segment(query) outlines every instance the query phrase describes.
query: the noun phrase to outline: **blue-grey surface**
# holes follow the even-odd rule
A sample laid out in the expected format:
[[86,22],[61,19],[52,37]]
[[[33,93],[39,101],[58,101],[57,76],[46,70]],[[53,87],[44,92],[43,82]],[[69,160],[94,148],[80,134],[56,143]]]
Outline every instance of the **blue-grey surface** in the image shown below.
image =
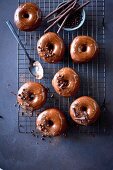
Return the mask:
[[[113,139],[112,132],[108,135],[93,136],[85,135],[78,135],[71,133],[69,137],[65,139],[59,137],[52,139],[52,143],[49,143],[49,141],[41,141],[41,139],[37,139],[29,134],[19,134],[17,127],[17,110],[14,106],[15,100],[15,96],[11,94],[11,90],[16,93],[17,89],[17,55],[15,39],[11,35],[5,23],[5,19],[9,19],[13,20],[13,14],[17,5],[17,0],[5,1],[7,0],[1,0],[0,3],[0,66],[0,79],[1,77],[0,90],[1,93],[0,98],[0,115],[4,117],[4,119],[0,119],[0,168],[7,170],[47,170],[84,170],[113,170]],[[112,91],[113,89],[113,46],[112,48],[113,40],[112,36],[113,32],[113,21],[112,23],[113,14],[112,10],[113,4],[113,0],[106,2],[105,24],[106,36],[106,49],[107,67],[106,82],[107,88],[106,99],[109,110],[107,113],[108,123],[112,125],[113,117],[113,112],[112,114],[113,107],[112,103],[113,95]]]

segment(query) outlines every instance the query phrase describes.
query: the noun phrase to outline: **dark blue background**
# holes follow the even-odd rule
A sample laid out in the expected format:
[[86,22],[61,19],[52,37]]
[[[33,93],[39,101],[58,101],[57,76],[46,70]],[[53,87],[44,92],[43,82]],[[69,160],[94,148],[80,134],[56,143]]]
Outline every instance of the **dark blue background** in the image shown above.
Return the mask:
[[[11,0],[9,1],[5,0],[1,0],[0,3],[0,81],[0,114],[5,118],[0,120],[0,168],[7,170],[46,170],[44,169],[51,170],[113,170],[113,143],[112,128],[110,134],[101,135],[97,136],[82,135],[72,135],[64,140],[64,138],[54,138],[51,144],[47,141],[41,141],[41,139],[37,139],[29,134],[19,134],[17,127],[17,110],[14,106],[15,101],[16,97],[10,93],[12,92],[10,91],[17,92],[17,45],[15,42],[15,40],[7,28],[5,21],[7,18],[12,20],[15,9],[17,5],[17,0]],[[106,113],[107,115],[108,122],[111,128],[113,122],[113,112],[112,114],[113,106],[112,102],[113,98],[113,35],[113,0],[109,1],[106,1],[105,16],[105,32],[106,36],[105,40],[106,54],[107,72],[106,77],[106,99],[108,110]]]

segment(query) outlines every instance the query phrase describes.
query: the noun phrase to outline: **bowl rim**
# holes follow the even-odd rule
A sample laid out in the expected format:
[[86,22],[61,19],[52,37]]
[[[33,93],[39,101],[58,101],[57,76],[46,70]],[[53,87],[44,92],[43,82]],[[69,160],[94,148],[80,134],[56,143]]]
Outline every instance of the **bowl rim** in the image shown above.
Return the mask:
[[[62,29],[68,31],[73,31],[79,29],[84,23],[86,18],[86,14],[84,9],[82,9],[82,19],[78,26],[72,28],[68,28],[63,26]],[[62,4],[66,2],[65,0],[64,2],[60,3],[57,7],[57,8]],[[57,23],[58,27],[60,27],[60,25],[61,24]]]

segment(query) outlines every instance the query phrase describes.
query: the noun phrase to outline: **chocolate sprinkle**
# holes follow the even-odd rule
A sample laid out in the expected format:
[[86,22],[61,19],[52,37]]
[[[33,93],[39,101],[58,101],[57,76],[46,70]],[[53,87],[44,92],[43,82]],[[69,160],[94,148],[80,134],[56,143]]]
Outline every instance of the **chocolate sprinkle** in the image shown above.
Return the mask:
[[[80,5],[78,4],[76,4],[76,8],[72,11],[74,12],[71,12],[66,21],[64,25],[65,28],[73,28],[79,25],[82,19],[81,11],[80,9],[77,13],[76,10]],[[64,18],[60,20],[59,23],[61,25],[64,19]],[[62,12],[60,10],[58,14]]]

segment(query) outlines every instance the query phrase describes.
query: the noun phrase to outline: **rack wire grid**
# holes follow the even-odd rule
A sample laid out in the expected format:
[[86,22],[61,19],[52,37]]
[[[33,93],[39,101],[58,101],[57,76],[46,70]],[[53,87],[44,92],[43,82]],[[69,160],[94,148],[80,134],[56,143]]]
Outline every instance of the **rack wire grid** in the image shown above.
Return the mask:
[[[71,119],[69,115],[69,108],[72,101],[80,96],[84,96],[85,95],[93,97],[99,104],[101,107],[105,99],[105,90],[106,86],[105,77],[106,72],[105,67],[105,55],[104,38],[105,40],[104,33],[104,0],[91,0],[91,3],[85,7],[86,17],[85,23],[82,27],[75,31],[69,32],[61,30],[60,35],[64,40],[66,47],[66,51],[65,56],[62,62],[55,64],[50,64],[43,61],[38,57],[37,50],[37,42],[44,33],[44,31],[47,27],[47,25],[43,25],[35,31],[31,32],[25,32],[19,31],[19,36],[26,48],[30,56],[39,61],[42,65],[44,69],[44,78],[41,80],[37,80],[29,73],[28,66],[28,60],[22,48],[18,44],[18,89],[26,82],[30,81],[39,82],[49,89],[47,101],[43,108],[35,112],[30,116],[27,114],[23,114],[21,107],[18,112],[18,124],[19,132],[24,133],[28,133],[36,129],[36,121],[37,113],[39,114],[40,112],[49,107],[59,107],[65,114],[67,118],[72,124]],[[74,37],[79,35],[87,35],[93,37],[99,45],[99,52],[98,57],[94,59],[90,62],[83,64],[74,64],[71,59],[69,51],[69,47]],[[59,95],[55,92],[51,84],[51,81],[54,75],[58,70],[63,67],[70,67],[77,71],[80,77],[81,81],[79,92],[73,97],[66,98]],[[82,126],[78,126],[75,128],[78,133],[94,133],[98,134],[104,130],[105,113],[103,112],[99,120],[94,124],[90,126],[86,127]],[[41,9],[43,13],[43,16],[45,16],[52,11],[57,7],[59,3],[64,2],[61,0],[30,0],[37,4]],[[59,29],[57,25],[50,30],[51,31],[55,32]],[[18,0],[18,6],[22,3],[27,2],[26,0]],[[80,5],[86,1],[80,0]],[[53,93],[54,97],[51,96]]]

